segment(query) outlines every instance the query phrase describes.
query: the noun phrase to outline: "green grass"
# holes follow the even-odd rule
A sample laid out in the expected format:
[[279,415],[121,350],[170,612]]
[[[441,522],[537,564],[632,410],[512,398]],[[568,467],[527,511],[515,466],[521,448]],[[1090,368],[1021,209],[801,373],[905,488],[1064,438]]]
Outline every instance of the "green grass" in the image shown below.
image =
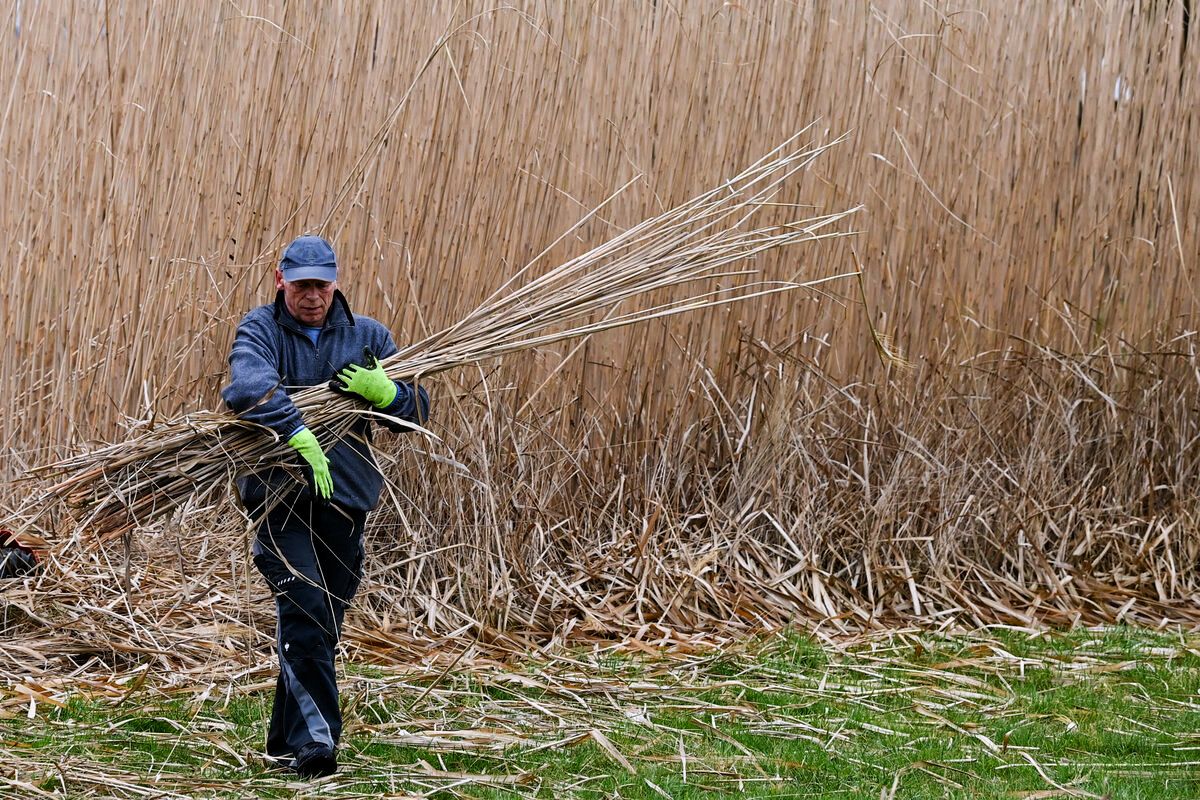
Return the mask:
[[998,628],[965,636],[904,632],[833,650],[795,632],[758,640],[734,651],[672,659],[581,652],[553,662],[403,673],[358,665],[345,668],[346,727],[338,776],[307,785],[262,765],[260,749],[270,703],[269,691],[214,691],[199,702],[192,693],[145,686],[119,704],[78,694],[63,706],[37,705],[32,720],[24,713],[0,719],[0,748],[9,755],[0,769],[0,797],[185,797],[337,797],[425,795],[443,797],[701,798],[724,794],[752,797],[909,798],[1195,798],[1200,793],[1200,644],[1195,636],[1116,628],[1042,634]]

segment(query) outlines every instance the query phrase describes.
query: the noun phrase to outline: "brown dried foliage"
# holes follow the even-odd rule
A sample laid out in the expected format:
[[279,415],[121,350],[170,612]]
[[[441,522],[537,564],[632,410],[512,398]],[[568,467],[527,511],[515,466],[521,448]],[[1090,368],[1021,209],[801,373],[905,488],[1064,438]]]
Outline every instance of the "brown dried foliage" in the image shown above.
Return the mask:
[[[900,617],[945,621],[1191,620],[1197,581],[1195,279],[1197,32],[1177,5],[1089,3],[946,12],[930,4],[779,4],[718,6],[560,4],[517,11],[454,2],[395,12],[391,4],[109,8],[50,6],[4,16],[15,46],[0,49],[0,84],[9,88],[0,137],[6,158],[0,217],[11,250],[4,276],[5,478],[191,410],[215,408],[233,325],[245,309],[268,298],[269,270],[283,242],[303,230],[322,229],[338,243],[352,302],[413,342],[462,318],[552,242],[540,265],[558,265],[722,180],[808,122],[852,137],[777,199],[826,213],[862,204],[853,254],[843,241],[763,256],[756,264],[768,279],[808,280],[863,266],[866,309],[852,287],[707,310],[442,373],[434,385],[437,442],[406,441],[385,452],[390,495],[371,526],[372,572],[359,613],[364,637],[463,632],[500,642],[591,631],[655,639],[798,620],[829,626],[881,625]],[[261,610],[243,558],[245,524],[228,503],[199,502],[122,544],[88,549],[89,533],[50,515],[39,522],[53,543],[51,567],[22,595],[5,593],[32,653],[132,642],[137,656],[201,664],[244,651],[188,628],[249,618]],[[917,366],[906,372],[880,359],[868,319]],[[566,240],[557,237],[637,173],[644,178]],[[38,486],[12,484],[3,497],[12,511]]]

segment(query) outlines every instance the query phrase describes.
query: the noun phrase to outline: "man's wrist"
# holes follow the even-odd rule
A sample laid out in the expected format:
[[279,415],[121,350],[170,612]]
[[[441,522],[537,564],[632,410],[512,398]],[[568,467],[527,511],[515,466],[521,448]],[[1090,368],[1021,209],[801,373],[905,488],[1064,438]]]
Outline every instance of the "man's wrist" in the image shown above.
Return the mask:
[[377,409],[381,410],[386,408],[393,404],[399,392],[399,387],[395,381],[389,381],[391,389],[386,396],[385,394],[386,399],[382,398],[374,404]]

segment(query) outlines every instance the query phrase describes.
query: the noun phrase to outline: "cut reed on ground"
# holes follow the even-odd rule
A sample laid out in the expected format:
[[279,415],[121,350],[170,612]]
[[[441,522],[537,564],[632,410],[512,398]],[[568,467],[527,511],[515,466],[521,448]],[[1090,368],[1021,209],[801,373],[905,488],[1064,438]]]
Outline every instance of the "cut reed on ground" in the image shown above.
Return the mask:
[[341,685],[346,720],[339,775],[308,786],[262,763],[262,729],[270,709],[270,672],[243,674],[230,686],[207,677],[197,685],[142,685],[95,680],[84,697],[72,681],[29,678],[0,690],[0,736],[8,744],[0,775],[0,798],[87,796],[191,800],[198,796],[319,798],[329,800],[450,794],[467,797],[619,796],[625,800],[744,795],[828,800],[833,786],[843,795],[869,798],[963,796],[978,798],[1137,797],[1146,800],[1194,800],[1197,711],[1187,704],[1200,663],[1198,636],[1121,628],[1091,628],[1062,633],[1007,626],[955,635],[908,628],[832,643],[793,633],[725,643],[719,652],[694,650],[629,655],[603,647],[500,663],[476,653],[438,653],[421,663],[381,668],[350,665]]

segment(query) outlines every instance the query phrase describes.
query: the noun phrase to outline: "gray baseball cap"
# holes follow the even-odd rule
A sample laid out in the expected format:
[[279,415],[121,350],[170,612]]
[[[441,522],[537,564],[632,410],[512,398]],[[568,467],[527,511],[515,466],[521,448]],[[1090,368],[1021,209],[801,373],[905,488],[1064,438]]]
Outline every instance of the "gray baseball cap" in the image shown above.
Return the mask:
[[283,254],[280,265],[284,281],[315,280],[330,282],[337,281],[337,267],[336,258],[332,245],[324,238],[312,235],[306,235],[297,238],[288,245]]

